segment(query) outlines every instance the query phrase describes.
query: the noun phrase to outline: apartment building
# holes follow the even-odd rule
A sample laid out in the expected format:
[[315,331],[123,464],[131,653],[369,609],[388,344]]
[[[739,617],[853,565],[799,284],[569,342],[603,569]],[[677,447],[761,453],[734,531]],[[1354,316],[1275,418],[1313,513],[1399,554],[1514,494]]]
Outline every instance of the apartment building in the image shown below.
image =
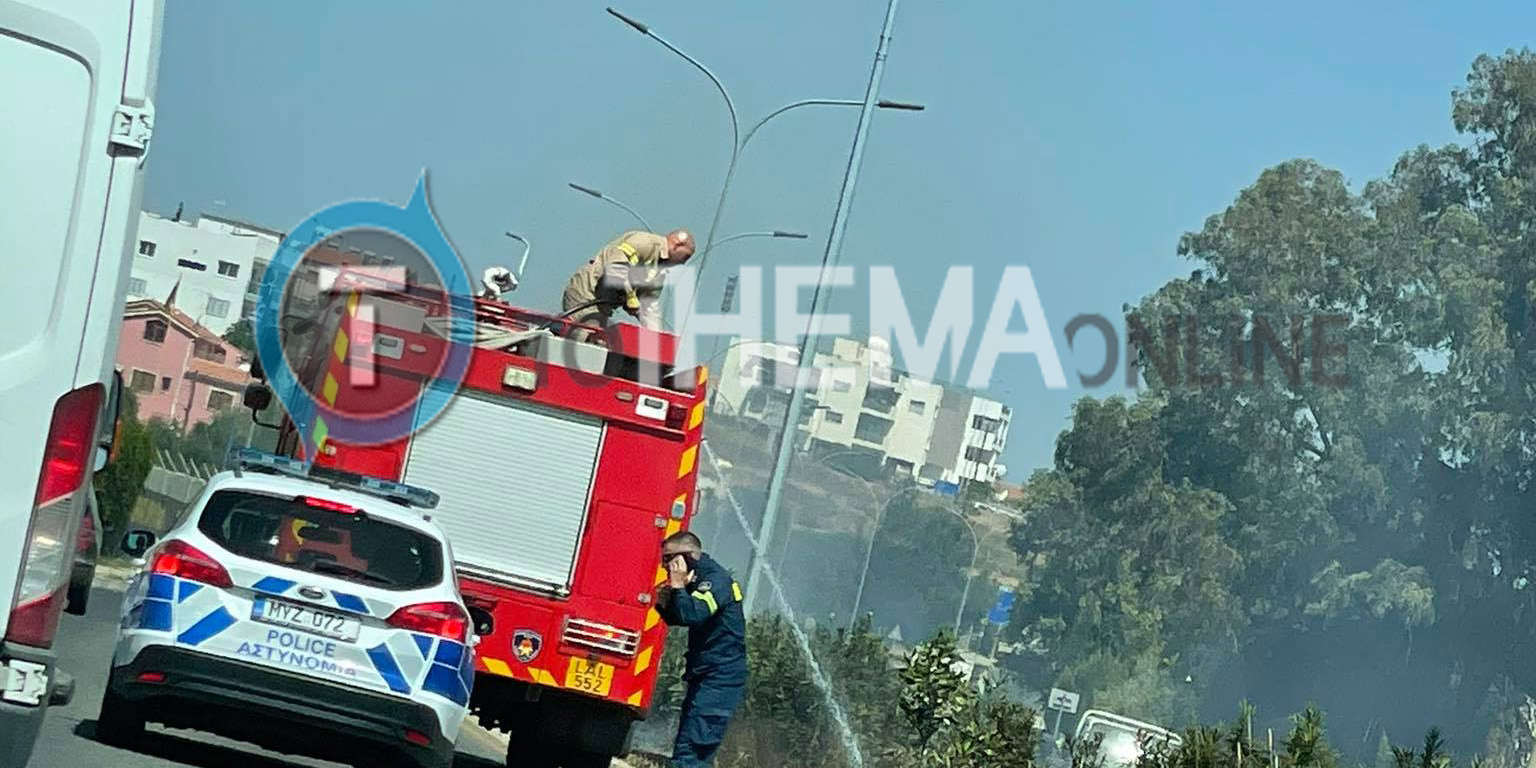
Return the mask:
[[281,239],[281,234],[228,219],[205,215],[194,222],[175,217],[168,218],[141,211],[138,235],[128,288],[128,299],[161,299],[176,289],[179,308],[200,325],[216,335],[223,335],[230,326],[248,314],[250,286],[260,280],[258,266],[269,262]]
[[[888,343],[878,338],[868,342],[840,337],[817,354],[797,435],[801,450],[826,456],[833,452],[866,456],[889,472],[912,475],[925,484],[978,482],[993,483],[1007,470],[1000,461],[1012,415],[1006,406],[962,388],[919,380],[893,367]],[[733,338],[717,379],[712,410],[772,427],[782,423],[798,354],[794,346]]]

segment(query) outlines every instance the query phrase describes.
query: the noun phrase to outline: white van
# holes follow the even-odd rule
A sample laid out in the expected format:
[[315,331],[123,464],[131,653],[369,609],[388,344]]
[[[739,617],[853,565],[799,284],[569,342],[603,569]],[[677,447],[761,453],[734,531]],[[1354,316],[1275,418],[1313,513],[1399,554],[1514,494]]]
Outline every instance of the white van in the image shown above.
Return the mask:
[[29,758],[47,706],[67,701],[73,689],[68,677],[55,669],[54,642],[71,574],[77,527],[84,512],[86,484],[100,459],[98,447],[112,433],[102,416],[114,378],[113,363],[138,216],[142,171],[153,123],[152,101],[162,12],[160,0],[0,0],[0,84],[6,118],[0,121],[0,331],[0,768],[21,768]]

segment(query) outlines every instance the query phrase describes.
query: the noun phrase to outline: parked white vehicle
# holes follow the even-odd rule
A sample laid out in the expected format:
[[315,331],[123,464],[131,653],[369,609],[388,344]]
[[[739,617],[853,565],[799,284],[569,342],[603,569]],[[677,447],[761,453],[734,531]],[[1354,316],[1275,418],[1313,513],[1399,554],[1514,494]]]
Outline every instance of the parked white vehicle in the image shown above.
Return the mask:
[[143,164],[150,136],[161,11],[160,0],[6,0],[0,3],[0,61],[7,119],[0,120],[0,269],[0,392],[0,433],[6,441],[0,465],[0,692],[0,768],[21,768],[29,759],[47,706],[68,701],[73,688],[67,676],[56,669],[53,643],[65,604],[89,474],[98,466],[98,444],[112,432],[103,419],[136,225]]
[[1122,768],[1134,766],[1141,754],[1141,743],[1143,739],[1150,743],[1162,742],[1172,747],[1182,744],[1182,738],[1167,729],[1142,721],[1100,710],[1088,710],[1080,716],[1074,737],[1075,741],[1082,742],[1096,735],[1103,737],[1100,750],[1106,768]]
[[[216,475],[146,560],[126,591],[110,678],[97,722],[99,739],[130,747],[149,722],[213,731],[280,750],[358,764],[393,765],[403,756],[409,764],[435,768],[450,767],[475,676],[471,624],[454,576],[452,552],[442,529],[427,517],[438,499],[425,489],[338,473],[308,474],[301,462],[245,449],[237,470]],[[124,542],[125,553],[142,555],[155,537],[146,531],[132,531]]]

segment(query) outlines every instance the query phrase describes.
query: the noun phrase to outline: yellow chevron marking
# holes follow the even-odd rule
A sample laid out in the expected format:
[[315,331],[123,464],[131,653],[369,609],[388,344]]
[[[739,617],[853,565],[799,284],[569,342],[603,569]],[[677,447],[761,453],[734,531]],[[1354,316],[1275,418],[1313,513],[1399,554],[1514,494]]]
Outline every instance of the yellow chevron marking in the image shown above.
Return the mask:
[[678,471],[677,478],[682,478],[688,475],[693,471],[696,461],[698,450],[698,446],[694,445],[689,447],[683,452]]
[[695,429],[702,423],[704,412],[705,404],[701,402],[692,408],[688,426],[689,431]]
[[642,703],[643,691],[638,690],[628,698],[627,703],[634,706],[638,706]]
[[334,406],[336,398],[339,388],[339,384],[334,375],[328,372],[326,375],[323,387],[323,395],[325,400],[328,405]]
[[355,316],[357,307],[359,303],[360,293],[354,292],[349,294],[347,302],[347,311],[350,316]]
[[511,668],[506,662],[498,659],[488,658],[481,659],[488,671],[499,676],[512,677],[513,675]]
[[637,655],[634,667],[634,674],[640,674],[646,671],[650,666],[653,654],[653,648],[647,647]]
[[659,613],[653,609],[647,612],[644,630],[648,632],[657,626],[660,621]]
[[681,521],[675,520],[669,521],[665,530],[666,536],[670,537],[672,535],[678,533],[681,529]]
[[349,342],[345,332],[338,332],[333,348],[333,350],[338,361],[345,361],[347,352],[349,347]]
[[323,418],[317,418],[315,426],[312,433],[313,442],[315,443],[317,453],[324,448],[326,440],[328,436],[328,427]]

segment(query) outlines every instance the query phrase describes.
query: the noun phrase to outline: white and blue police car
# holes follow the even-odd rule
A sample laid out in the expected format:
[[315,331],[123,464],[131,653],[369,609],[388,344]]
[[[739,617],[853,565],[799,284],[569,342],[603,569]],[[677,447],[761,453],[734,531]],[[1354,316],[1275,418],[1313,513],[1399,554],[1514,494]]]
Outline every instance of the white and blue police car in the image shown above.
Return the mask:
[[428,516],[438,499],[428,490],[352,475],[307,469],[300,462],[247,449],[237,455],[236,468],[212,477],[200,495],[158,543],[148,531],[132,531],[125,537],[124,550],[145,560],[125,596],[109,682],[96,726],[100,741],[129,747],[142,735],[146,722],[205,730],[279,750],[363,765],[407,764],[434,768],[450,765],[473,683],[473,639],[470,619],[457,586],[450,547],[442,530]]

